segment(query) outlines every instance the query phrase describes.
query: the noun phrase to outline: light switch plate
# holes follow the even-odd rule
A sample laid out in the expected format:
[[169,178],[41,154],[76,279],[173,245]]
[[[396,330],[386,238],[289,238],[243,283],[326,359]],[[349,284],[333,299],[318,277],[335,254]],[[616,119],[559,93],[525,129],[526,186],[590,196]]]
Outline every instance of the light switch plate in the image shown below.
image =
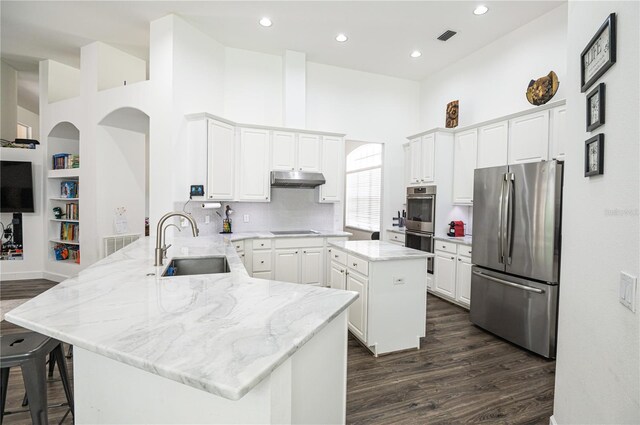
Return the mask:
[[619,299],[620,303],[635,313],[636,309],[635,301],[636,297],[637,283],[637,277],[621,271],[620,276]]
[[244,214],[243,219],[244,223],[248,223],[249,221],[249,216],[248,214]]
[[182,227],[186,227],[188,226],[188,222],[185,218],[181,217],[180,218],[180,226]]
[[209,224],[210,222],[210,215],[205,215],[205,224]]

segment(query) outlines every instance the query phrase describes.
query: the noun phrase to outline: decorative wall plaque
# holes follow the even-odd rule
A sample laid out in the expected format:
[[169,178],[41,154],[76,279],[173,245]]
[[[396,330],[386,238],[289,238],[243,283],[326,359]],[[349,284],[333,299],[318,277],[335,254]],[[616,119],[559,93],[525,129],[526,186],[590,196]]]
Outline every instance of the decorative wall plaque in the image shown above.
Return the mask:
[[453,128],[457,127],[458,123],[459,111],[459,101],[455,100],[447,104],[446,111],[446,128]]

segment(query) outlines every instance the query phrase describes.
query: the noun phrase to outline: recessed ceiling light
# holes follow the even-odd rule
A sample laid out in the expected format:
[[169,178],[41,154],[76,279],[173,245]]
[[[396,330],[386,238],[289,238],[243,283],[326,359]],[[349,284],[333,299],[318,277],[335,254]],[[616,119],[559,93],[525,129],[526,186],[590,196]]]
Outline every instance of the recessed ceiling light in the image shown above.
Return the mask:
[[417,58],[421,56],[423,54],[419,51],[417,50],[413,50],[415,51],[411,52],[410,56],[413,58]]
[[268,27],[272,26],[272,22],[269,17],[264,17],[260,19],[259,23],[264,27]]
[[339,42],[345,42],[349,39],[348,38],[345,34],[341,33],[337,35],[335,39]]
[[477,6],[475,10],[472,12],[476,15],[481,15],[485,14],[488,10],[488,9],[486,6],[482,5],[478,6]]

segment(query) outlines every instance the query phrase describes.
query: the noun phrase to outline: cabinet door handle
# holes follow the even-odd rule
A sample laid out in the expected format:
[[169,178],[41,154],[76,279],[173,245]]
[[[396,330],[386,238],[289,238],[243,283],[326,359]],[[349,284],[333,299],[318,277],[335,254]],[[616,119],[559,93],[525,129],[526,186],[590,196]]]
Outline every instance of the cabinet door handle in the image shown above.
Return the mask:
[[306,251],[303,251],[303,253],[306,253]]
[[261,260],[261,264],[264,264],[264,260]]
[[456,257],[451,257],[452,260],[456,259],[454,258]]
[[295,254],[298,254],[298,251],[295,251]]
[[357,263],[353,263],[353,266],[356,267],[357,267]]
[[340,257],[336,254],[336,255],[333,256],[336,258]]

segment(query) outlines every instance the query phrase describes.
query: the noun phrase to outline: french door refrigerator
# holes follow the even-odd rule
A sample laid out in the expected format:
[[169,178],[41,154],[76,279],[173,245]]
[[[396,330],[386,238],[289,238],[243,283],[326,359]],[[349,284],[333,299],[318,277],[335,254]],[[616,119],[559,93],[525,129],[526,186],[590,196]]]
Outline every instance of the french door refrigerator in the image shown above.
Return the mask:
[[563,164],[556,161],[540,162],[479,169],[474,170],[474,190],[472,258],[473,263],[471,289],[470,320],[475,324],[505,339],[548,358],[555,358],[556,349],[558,294],[560,263],[560,230],[562,205]]

